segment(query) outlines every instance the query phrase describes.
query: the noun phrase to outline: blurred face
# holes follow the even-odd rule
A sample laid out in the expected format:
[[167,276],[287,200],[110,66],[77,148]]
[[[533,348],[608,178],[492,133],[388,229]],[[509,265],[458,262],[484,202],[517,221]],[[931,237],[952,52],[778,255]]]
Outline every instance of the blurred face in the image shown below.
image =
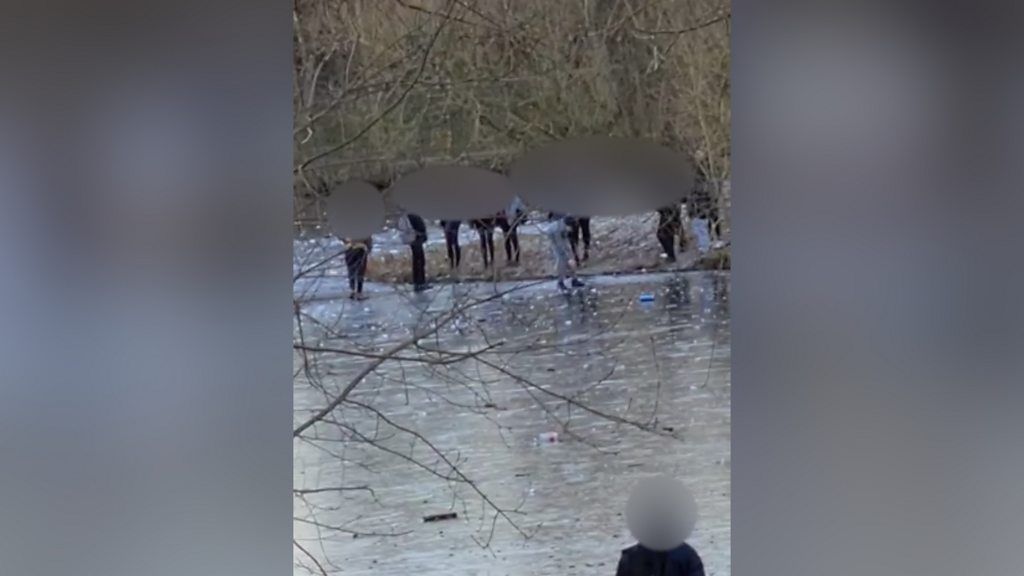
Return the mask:
[[669,477],[659,476],[641,481],[634,489],[627,504],[626,516],[629,529],[640,544],[649,549],[659,551],[670,550],[682,544],[694,529],[697,517],[696,504],[692,496],[683,484]]

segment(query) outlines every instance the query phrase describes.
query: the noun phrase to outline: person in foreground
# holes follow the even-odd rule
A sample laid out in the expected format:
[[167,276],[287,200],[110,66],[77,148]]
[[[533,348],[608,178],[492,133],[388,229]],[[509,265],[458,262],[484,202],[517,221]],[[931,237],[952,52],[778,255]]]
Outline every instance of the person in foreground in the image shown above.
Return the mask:
[[641,481],[634,489],[629,498],[626,515],[630,531],[637,540],[637,544],[622,551],[615,576],[705,576],[703,562],[695,549],[685,542],[695,527],[697,514],[695,500],[681,483],[669,477],[660,476]]
[[669,551],[654,551],[637,544],[622,551],[616,574],[616,576],[705,576],[703,563],[697,552],[689,545],[684,543]]

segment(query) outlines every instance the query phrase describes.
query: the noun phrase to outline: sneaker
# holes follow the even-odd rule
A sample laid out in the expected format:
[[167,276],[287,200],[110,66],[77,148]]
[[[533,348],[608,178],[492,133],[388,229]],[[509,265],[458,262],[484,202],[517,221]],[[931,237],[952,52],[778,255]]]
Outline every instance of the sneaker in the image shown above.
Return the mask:
[[564,282],[560,280],[557,282],[557,286],[560,290],[565,291],[567,290],[567,288],[564,283]]
[[573,278],[571,284],[572,286],[576,288],[586,286],[583,282],[576,278]]
[[426,290],[430,288],[430,284],[421,284],[423,285],[418,285],[414,286],[414,291],[417,292],[421,292]]

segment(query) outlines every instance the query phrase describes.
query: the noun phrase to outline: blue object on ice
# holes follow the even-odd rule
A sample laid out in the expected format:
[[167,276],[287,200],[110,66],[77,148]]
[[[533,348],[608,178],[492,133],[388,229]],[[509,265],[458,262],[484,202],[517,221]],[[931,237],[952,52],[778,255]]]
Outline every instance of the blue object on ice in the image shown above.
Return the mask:
[[653,294],[649,293],[644,293],[639,296],[639,301],[642,302],[653,302],[655,298]]

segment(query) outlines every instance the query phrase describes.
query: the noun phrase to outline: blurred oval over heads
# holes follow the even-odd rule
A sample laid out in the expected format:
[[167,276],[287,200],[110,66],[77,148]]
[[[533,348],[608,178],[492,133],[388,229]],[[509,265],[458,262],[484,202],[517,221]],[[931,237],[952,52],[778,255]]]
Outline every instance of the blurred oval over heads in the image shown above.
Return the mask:
[[503,175],[486,169],[464,166],[449,165],[423,168],[400,178],[391,188],[392,200],[404,209],[428,219],[456,219],[465,220],[487,217],[507,208],[514,198],[515,192],[511,182]]
[[521,198],[532,206],[552,211],[585,216],[620,216],[648,212],[678,202],[689,193],[695,181],[696,171],[691,160],[682,153],[676,152],[648,140],[594,136],[560,141],[532,151],[512,165],[510,178]]
[[382,230],[385,220],[385,207],[382,194],[371,184],[361,181],[350,181],[332,188],[326,200],[326,214],[330,232],[340,238],[363,238]]
[[697,519],[697,508],[695,499],[688,489],[679,481],[667,476],[658,476],[640,481],[634,488],[627,503],[626,517],[629,530],[641,545],[653,551],[666,551],[678,547],[693,533]]

